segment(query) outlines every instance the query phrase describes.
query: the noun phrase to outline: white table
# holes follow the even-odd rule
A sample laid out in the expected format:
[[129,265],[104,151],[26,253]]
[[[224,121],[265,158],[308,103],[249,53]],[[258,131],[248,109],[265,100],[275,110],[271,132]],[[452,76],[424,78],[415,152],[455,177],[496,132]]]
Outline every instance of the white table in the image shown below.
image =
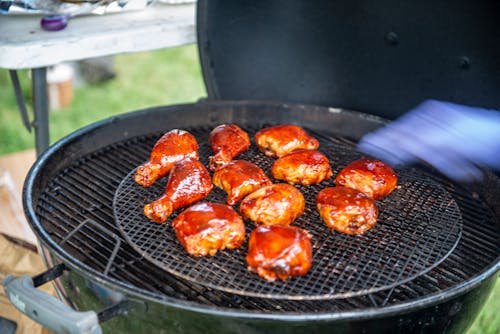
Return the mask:
[[34,120],[32,124],[35,129],[35,138],[37,155],[42,152],[49,146],[48,104],[46,82],[46,67],[67,61],[74,61],[96,57],[126,53],[139,52],[196,43],[196,4],[192,2],[180,4],[156,4],[139,11],[130,11],[114,14],[78,16],[71,19],[65,29],[53,32],[42,30],[40,26],[41,15],[0,15],[0,67],[11,70],[22,69],[31,69],[34,100]]

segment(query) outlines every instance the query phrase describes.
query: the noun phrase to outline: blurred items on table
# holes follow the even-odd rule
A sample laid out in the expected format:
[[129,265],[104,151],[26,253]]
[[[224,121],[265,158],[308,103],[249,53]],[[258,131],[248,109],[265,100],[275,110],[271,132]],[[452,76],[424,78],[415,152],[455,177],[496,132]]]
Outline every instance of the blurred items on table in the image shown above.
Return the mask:
[[33,14],[56,15],[70,15],[72,16],[84,14],[103,14],[132,9],[142,9],[156,1],[154,0],[0,0],[0,13],[5,14]]
[[104,15],[102,14],[116,13],[131,10],[140,10],[145,8],[154,3],[176,4],[194,2],[194,0],[0,0],[0,14],[10,15],[14,14],[32,14],[43,15],[40,22],[42,29],[49,31],[56,31],[64,29],[71,18],[78,15],[95,14]]

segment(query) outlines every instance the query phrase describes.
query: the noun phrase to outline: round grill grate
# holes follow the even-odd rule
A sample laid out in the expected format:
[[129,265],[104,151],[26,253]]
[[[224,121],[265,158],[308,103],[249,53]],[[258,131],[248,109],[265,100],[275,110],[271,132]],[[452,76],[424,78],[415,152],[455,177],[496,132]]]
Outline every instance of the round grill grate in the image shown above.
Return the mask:
[[[220,251],[213,257],[196,258],[187,254],[177,239],[170,223],[180,211],[173,214],[165,224],[159,225],[148,220],[143,213],[143,206],[159,197],[164,193],[167,177],[159,180],[150,188],[143,188],[132,181],[135,170],[130,172],[120,184],[115,194],[113,208],[118,227],[131,246],[149,261],[180,278],[223,291],[252,297],[304,300],[346,298],[392,288],[409,281],[427,272],[439,264],[453,251],[461,236],[462,220],[458,205],[447,191],[422,170],[411,168],[396,170],[399,180],[399,187],[386,198],[377,202],[380,213],[377,225],[363,234],[354,236],[342,234],[328,229],[315,209],[316,194],[322,189],[332,185],[333,178],[315,186],[297,186],[306,199],[306,212],[292,224],[310,231],[312,236],[313,254],[312,267],[306,276],[270,283],[247,270],[246,259],[247,241],[239,249]],[[320,142],[320,150],[329,157],[335,175],[350,162],[360,158],[352,143],[338,138],[326,137],[309,130]],[[256,163],[269,175],[273,159],[266,157],[253,144],[250,149],[238,157]],[[192,129],[191,133],[196,136],[199,144],[201,161],[207,165],[208,157],[212,152],[207,142],[209,130],[203,131]],[[226,193],[216,187],[205,200],[214,202],[225,203]],[[252,222],[246,222],[247,238],[254,226]],[[252,137],[257,130],[246,129]]]

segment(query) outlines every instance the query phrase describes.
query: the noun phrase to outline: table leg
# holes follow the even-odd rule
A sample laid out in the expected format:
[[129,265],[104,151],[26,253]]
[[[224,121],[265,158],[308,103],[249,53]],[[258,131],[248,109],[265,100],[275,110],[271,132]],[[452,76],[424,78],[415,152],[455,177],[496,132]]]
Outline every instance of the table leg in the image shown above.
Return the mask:
[[49,144],[48,104],[47,86],[46,73],[47,69],[45,68],[36,68],[31,70],[32,74],[32,84],[34,103],[34,120],[33,124],[35,131],[35,137],[36,153],[39,157],[43,151],[48,148]]

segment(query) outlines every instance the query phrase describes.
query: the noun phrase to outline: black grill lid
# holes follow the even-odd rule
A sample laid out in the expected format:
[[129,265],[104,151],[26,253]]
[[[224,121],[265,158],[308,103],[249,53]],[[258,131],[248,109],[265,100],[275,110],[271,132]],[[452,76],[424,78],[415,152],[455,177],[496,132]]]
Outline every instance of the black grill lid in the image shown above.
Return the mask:
[[199,0],[198,6],[197,28],[199,49],[206,87],[210,98],[230,100],[264,100],[289,101],[356,110],[393,119],[426,99],[433,98],[500,110],[500,28],[500,3],[496,1],[445,1],[438,2],[385,0],[381,1],[275,0]]

